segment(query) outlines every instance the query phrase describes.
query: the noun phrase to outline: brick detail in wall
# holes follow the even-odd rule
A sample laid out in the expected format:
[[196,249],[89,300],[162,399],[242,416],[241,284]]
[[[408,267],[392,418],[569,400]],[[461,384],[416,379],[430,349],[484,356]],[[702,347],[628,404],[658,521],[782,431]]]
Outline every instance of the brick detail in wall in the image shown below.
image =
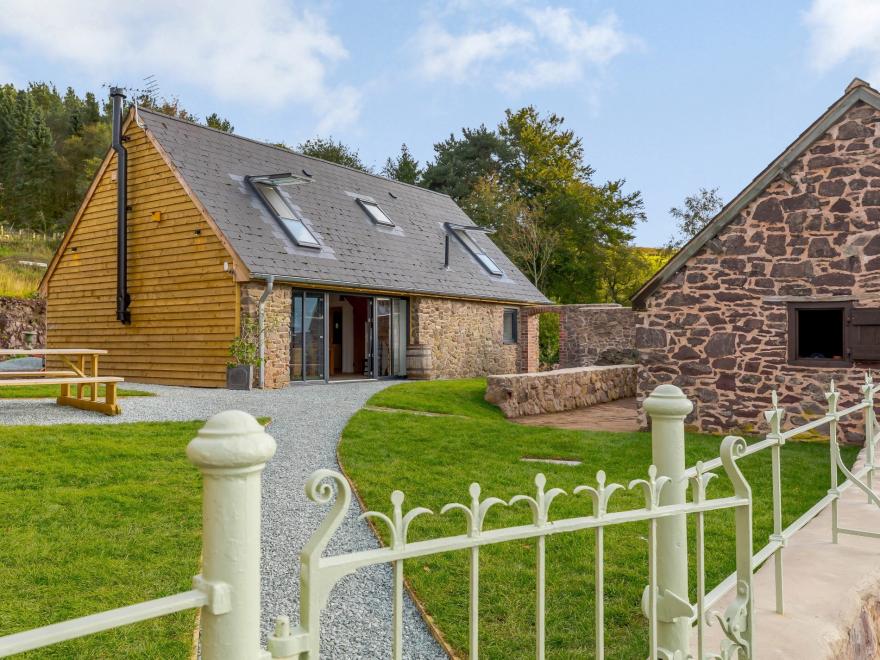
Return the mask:
[[[291,336],[291,287],[276,284],[265,303],[264,310],[266,320],[264,382],[266,388],[282,388],[290,382],[289,368]],[[258,316],[258,302],[266,287],[265,282],[251,282],[241,285],[241,318],[250,317],[256,320]],[[255,368],[255,380],[258,376],[259,369]]]
[[421,297],[411,297],[410,343],[431,347],[432,378],[463,378],[517,372],[519,363],[521,346],[526,338],[534,335],[537,343],[537,325],[531,335],[527,324],[520,324],[520,340],[515,344],[504,344],[503,339],[503,312],[506,306],[501,304]]
[[[689,260],[686,266],[649,296],[637,321],[636,338],[641,364],[638,391],[640,415],[644,415],[641,403],[657,384],[671,382],[681,387],[696,404],[689,421],[699,430],[716,433],[763,430],[762,411],[769,407],[771,390],[778,387],[789,425],[803,424],[824,412],[827,383],[833,377],[842,391],[841,408],[860,400],[859,384],[868,365],[858,364],[851,368],[820,368],[787,365],[787,300],[852,297],[854,306],[880,308],[880,114],[876,109],[861,103],[850,109],[827,133],[815,142],[757,197],[714,239]],[[856,421],[842,427],[849,440],[862,438]]]

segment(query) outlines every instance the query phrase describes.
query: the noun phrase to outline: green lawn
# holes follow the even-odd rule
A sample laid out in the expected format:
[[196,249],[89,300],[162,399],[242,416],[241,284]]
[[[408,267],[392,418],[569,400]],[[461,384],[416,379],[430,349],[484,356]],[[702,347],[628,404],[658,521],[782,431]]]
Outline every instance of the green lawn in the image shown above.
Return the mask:
[[[397,488],[406,492],[405,509],[425,505],[436,512],[448,501],[468,502],[467,487],[474,480],[483,486],[483,497],[534,493],[533,478],[538,471],[547,474],[547,488],[560,486],[570,493],[577,484],[595,485],[595,471],[603,468],[611,481],[625,484],[631,479],[645,476],[651,453],[649,433],[578,432],[523,426],[508,422],[495,407],[483,402],[484,379],[400,384],[376,394],[369,402],[373,406],[445,413],[451,416],[430,416],[362,410],[353,417],[344,432],[339,451],[343,465],[370,509],[390,513],[389,495]],[[534,658],[534,541],[485,546],[481,551],[481,655],[485,658]],[[593,657],[593,533],[586,531],[547,538],[547,655],[554,658]],[[606,658],[645,658],[648,632],[638,604],[647,579],[646,523],[609,528],[606,532]],[[446,639],[462,656],[467,652],[468,553],[458,552],[407,561],[404,572]],[[782,455],[784,521],[787,525],[824,495],[828,488],[828,444],[787,444]],[[734,570],[733,512],[707,513],[707,583],[710,588]],[[770,454],[763,452],[740,461],[754,491],[755,549],[764,545],[772,528]],[[410,541],[463,533],[466,527],[460,513],[417,517],[410,529]],[[488,514],[486,528],[530,523],[528,506],[521,504],[511,508],[496,507]],[[687,456],[689,464],[718,455],[720,437],[688,435]],[[557,497],[551,508],[551,519],[586,515],[592,510],[588,497]],[[641,491],[617,492],[611,499],[610,511],[642,507]],[[582,466],[539,465],[520,462],[523,455],[583,460]],[[710,498],[733,494],[721,470],[709,489]],[[854,447],[843,447],[844,458],[850,465],[858,452]]]
[[[59,385],[41,385],[4,386],[0,388],[0,399],[39,398],[55,398],[59,396],[60,390]],[[154,394],[146,391],[130,389],[118,388],[117,395],[121,397],[150,396],[154,396]],[[99,397],[105,396],[105,385],[99,385],[98,392]]]
[[[0,600],[0,636],[188,590],[193,576],[199,570],[201,518],[201,480],[197,469],[186,459],[185,448],[203,422],[102,425],[0,426]],[[126,627],[32,652],[28,658],[189,658],[196,612],[190,611]]]

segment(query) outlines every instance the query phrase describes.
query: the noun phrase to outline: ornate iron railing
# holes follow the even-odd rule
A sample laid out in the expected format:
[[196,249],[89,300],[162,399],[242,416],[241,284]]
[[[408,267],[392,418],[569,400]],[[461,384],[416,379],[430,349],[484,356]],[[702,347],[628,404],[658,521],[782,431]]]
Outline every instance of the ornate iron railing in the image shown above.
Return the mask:
[[[480,547],[535,538],[536,657],[544,658],[546,537],[593,529],[595,548],[595,657],[604,658],[604,528],[622,524],[645,523],[648,529],[647,585],[641,607],[647,619],[649,658],[690,659],[690,633],[695,623],[697,658],[755,658],[752,576],[754,569],[772,556],[775,562],[777,611],[783,611],[783,551],[786,541],[826,507],[832,508],[832,540],[836,543],[839,534],[880,535],[839,526],[836,506],[841,493],[854,485],[880,506],[872,487],[878,425],[874,413],[874,397],[880,389],[867,373],[860,403],[842,410],[838,407],[839,393],[832,382],[827,395],[827,414],[793,429],[782,431],[784,413],[774,392],[772,409],[765,413],[770,430],[764,439],[748,446],[742,438],[729,436],[722,441],[718,458],[684,469],[684,419],[693,407],[677,387],[660,385],[644,403],[652,423],[652,462],[645,479],[632,480],[626,488],[642,490],[644,508],[609,512],[610,498],[625,486],[608,482],[601,469],[594,484],[577,486],[570,494],[547,485],[543,474],[536,475],[534,495],[518,495],[508,500],[483,496],[479,484],[469,486],[470,502],[446,504],[436,515],[463,517],[462,534],[409,543],[408,528],[417,516],[436,514],[422,507],[405,509],[403,492],[391,494],[392,515],[370,511],[362,515],[388,527],[391,541],[387,547],[335,556],[322,555],[351,505],[352,495],[348,481],[336,471],[318,470],[307,482],[306,493],[313,502],[332,508],[301,553],[300,622],[293,630],[287,617],[279,617],[267,651],[260,650],[259,560],[261,473],[276,444],[252,417],[234,410],[212,417],[190,444],[186,452],[204,474],[203,572],[194,578],[192,591],[0,638],[0,657],[183,610],[201,607],[200,628],[201,657],[207,660],[287,658],[315,660],[320,654],[320,614],[334,585],[344,576],[368,566],[387,563],[392,566],[392,656],[403,657],[403,568],[405,560],[457,550],[469,552],[469,655],[479,656]],[[788,527],[782,529],[781,448],[790,439],[828,424],[830,440],[830,487],[827,495]],[[752,554],[752,495],[736,461],[766,449],[771,449],[773,528],[768,544]],[[707,594],[705,572],[705,513],[733,508],[736,527],[736,571]],[[839,420],[861,412],[865,415],[866,464],[855,473],[842,462],[837,441]],[[487,529],[483,526],[491,508],[526,503],[532,515],[531,524]],[[688,600],[687,518],[695,519],[696,604]],[[564,497],[583,498],[586,512],[581,516],[553,520],[549,512],[554,499]],[[720,467],[733,485],[733,496],[708,499],[705,488]],[[711,615],[717,618],[725,635],[718,653],[706,653],[704,627]],[[712,609],[724,594],[735,587],[735,596],[722,616]]]
[[[827,406],[826,413],[802,425],[783,431],[785,410],[780,407],[776,389],[771,394],[772,407],[764,413],[769,430],[764,439],[748,446],[745,456],[771,449],[773,530],[766,545],[753,555],[752,565],[755,569],[772,557],[774,561],[775,607],[777,613],[784,614],[784,551],[787,541],[802,528],[826,509],[831,506],[831,538],[837,544],[840,533],[880,538],[880,534],[840,526],[838,520],[838,502],[841,494],[853,486],[863,491],[870,502],[880,506],[880,499],[873,491],[876,445],[880,437],[880,429],[875,414],[875,397],[880,389],[880,385],[875,385],[871,372],[866,372],[861,389],[862,398],[860,402],[845,409],[839,409],[840,393],[832,379],[825,395]],[[824,426],[828,426],[830,479],[828,493],[789,525],[783,529],[782,520],[781,448],[791,439],[816,432]],[[859,414],[864,416],[865,464],[855,472],[845,465],[840,453],[838,438],[840,420]],[[711,607],[735,586],[736,574],[731,574],[706,595],[706,606]],[[715,469],[720,463],[718,458],[705,464],[703,469]],[[845,479],[840,483],[839,473],[843,473]],[[694,474],[693,467],[687,474]]]

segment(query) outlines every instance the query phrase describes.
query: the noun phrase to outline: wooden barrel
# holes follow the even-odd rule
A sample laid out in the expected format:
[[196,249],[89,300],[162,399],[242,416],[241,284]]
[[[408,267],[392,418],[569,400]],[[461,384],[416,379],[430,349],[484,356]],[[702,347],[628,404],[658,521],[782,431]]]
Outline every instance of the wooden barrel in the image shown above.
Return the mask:
[[407,347],[406,360],[407,378],[414,380],[429,380],[432,376],[432,352],[430,346],[417,344],[412,344]]

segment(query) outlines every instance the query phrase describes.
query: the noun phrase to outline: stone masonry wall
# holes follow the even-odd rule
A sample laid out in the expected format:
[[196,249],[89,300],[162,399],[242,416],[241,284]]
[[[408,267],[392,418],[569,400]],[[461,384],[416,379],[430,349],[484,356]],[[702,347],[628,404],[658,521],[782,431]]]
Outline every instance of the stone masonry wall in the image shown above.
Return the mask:
[[618,304],[572,304],[528,307],[527,314],[536,316],[543,313],[554,313],[560,316],[559,333],[559,368],[570,368],[583,366],[633,363],[637,362],[637,352],[635,348],[635,314],[632,309]]
[[[790,425],[801,424],[824,412],[824,393],[832,377],[841,386],[841,408],[857,402],[865,363],[842,369],[787,365],[787,302],[852,299],[855,306],[880,308],[880,112],[860,102],[777,178],[724,229],[687,262],[686,266],[649,297],[637,321],[636,338],[641,366],[638,389],[639,405],[655,386],[669,381],[681,387],[696,404],[690,422],[707,433],[762,429],[762,411],[769,407],[771,389],[777,388]],[[850,440],[859,439],[857,424],[843,427]]]
[[632,309],[618,305],[565,305],[562,309],[560,321],[560,368],[566,368],[582,366],[634,363],[638,357],[635,348],[635,315]]
[[529,346],[533,335],[535,345],[537,340],[536,321],[531,324],[536,326],[531,331],[520,315],[519,342],[508,344],[503,343],[503,311],[507,306],[499,304],[421,297],[411,297],[410,343],[430,346],[432,355],[432,378],[461,378],[518,372],[522,354],[528,356],[529,352],[521,350],[521,345]]
[[46,301],[42,299],[27,299],[7,297],[0,297],[0,348],[24,349],[28,347],[23,335],[24,331],[36,331],[37,335],[32,347],[46,347]]
[[[264,307],[266,324],[265,343],[265,359],[264,372],[266,388],[281,388],[290,382],[291,304],[291,287],[276,283]],[[249,282],[241,286],[241,318],[249,317],[256,320],[258,316],[258,302],[266,286],[264,282]],[[259,368],[255,368],[255,379],[258,378]]]
[[498,406],[507,417],[514,417],[566,411],[633,396],[636,392],[638,365],[617,365],[613,366],[594,366],[556,370],[537,373],[490,376],[485,397],[487,401]]

